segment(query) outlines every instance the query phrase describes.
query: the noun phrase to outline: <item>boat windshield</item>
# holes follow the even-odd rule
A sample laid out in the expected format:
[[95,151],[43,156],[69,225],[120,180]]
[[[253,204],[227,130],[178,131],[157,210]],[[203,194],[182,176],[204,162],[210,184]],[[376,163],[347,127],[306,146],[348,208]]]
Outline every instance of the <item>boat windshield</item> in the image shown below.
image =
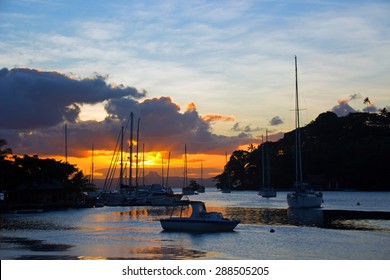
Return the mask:
[[197,217],[201,214],[206,213],[206,208],[204,203],[202,202],[191,202],[190,204],[192,208],[192,212],[191,216],[192,218]]

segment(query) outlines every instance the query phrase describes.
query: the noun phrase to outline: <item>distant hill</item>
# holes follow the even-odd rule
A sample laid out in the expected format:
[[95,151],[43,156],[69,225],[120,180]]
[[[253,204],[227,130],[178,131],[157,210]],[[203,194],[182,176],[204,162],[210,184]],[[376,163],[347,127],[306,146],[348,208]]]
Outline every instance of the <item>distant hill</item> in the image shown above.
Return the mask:
[[[144,178],[139,178],[139,184],[143,184],[143,180],[144,181],[146,185],[153,184],[162,184],[162,178],[158,173],[154,171],[150,171],[147,175],[146,173],[144,180],[142,179]],[[172,176],[168,178],[168,186],[174,188],[182,188],[183,186],[183,177],[173,176]],[[200,178],[188,178],[188,182],[189,184],[190,180],[194,180],[200,184],[203,182],[203,184],[206,188],[210,187],[215,188],[215,185],[214,178],[203,178],[203,180]],[[94,182],[98,187],[103,187],[105,179],[95,179]],[[113,185],[117,184],[118,178],[113,180]],[[166,185],[166,178],[164,178],[164,185]],[[135,183],[134,179],[132,183]]]

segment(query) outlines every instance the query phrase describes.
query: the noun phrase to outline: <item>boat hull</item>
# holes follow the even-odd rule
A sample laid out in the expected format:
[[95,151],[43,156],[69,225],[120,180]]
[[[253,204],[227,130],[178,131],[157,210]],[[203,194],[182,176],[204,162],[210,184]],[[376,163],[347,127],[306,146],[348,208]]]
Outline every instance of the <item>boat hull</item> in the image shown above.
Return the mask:
[[321,207],[323,200],[322,196],[321,195],[311,194],[301,193],[303,194],[297,193],[287,194],[287,198],[288,206],[291,208],[317,208]]
[[277,195],[276,191],[274,190],[265,190],[261,191],[257,194],[265,198],[267,198],[276,197]]
[[218,220],[214,221],[206,220],[195,220],[187,218],[172,218],[168,219],[161,219],[160,221],[162,228],[166,231],[171,231],[194,232],[220,232],[233,231],[240,221],[238,220]]

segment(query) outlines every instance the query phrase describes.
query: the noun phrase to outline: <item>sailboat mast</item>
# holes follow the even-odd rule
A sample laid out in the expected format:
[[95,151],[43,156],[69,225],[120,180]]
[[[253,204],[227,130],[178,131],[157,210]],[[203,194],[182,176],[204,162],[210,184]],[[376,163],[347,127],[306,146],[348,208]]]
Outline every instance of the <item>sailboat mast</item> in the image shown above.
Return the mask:
[[188,177],[187,171],[188,173],[187,168],[187,147],[185,143],[185,148],[184,163],[184,183],[183,181],[184,186],[182,187],[186,187],[188,186],[187,181],[187,175]]
[[68,148],[67,133],[67,124],[64,125],[65,139],[65,161],[67,164],[68,160]]
[[142,160],[142,183],[144,187],[145,185],[145,143],[143,143],[142,150],[142,155],[143,153]]
[[161,157],[161,173],[162,171],[161,175],[162,173],[161,177],[162,187],[164,187],[164,164],[163,157]]
[[201,186],[203,186],[203,164],[201,161]]
[[139,184],[138,180],[139,166],[139,134],[140,122],[140,118],[138,118],[137,129],[137,138],[136,142],[137,140],[136,153],[136,180],[135,178],[136,182],[136,186],[138,189]]
[[129,163],[129,186],[131,189],[132,185],[132,166],[133,148],[133,116],[134,118],[133,112],[131,112],[130,117],[130,141],[129,148],[130,152]]
[[94,144],[92,144],[91,157],[91,185],[95,184],[94,183]]
[[298,85],[297,61],[297,56],[295,56],[295,95],[296,100],[295,107],[295,123],[296,129],[295,133],[296,139],[296,183],[297,187],[301,187],[303,183],[302,169],[302,165],[301,144],[300,125],[300,121],[299,110],[300,112],[299,106]]
[[167,168],[166,183],[165,186],[168,187],[169,172],[170,166],[170,158],[171,154],[169,151],[168,155],[168,159]]
[[120,179],[119,177],[120,183],[120,187],[122,187],[123,183],[123,150],[124,134],[124,129],[122,125],[121,130],[121,137],[120,154]]
[[265,155],[264,151],[265,145],[264,141],[264,137],[262,134],[262,144],[261,148],[262,160],[262,186],[264,190],[265,188]]
[[231,186],[230,181],[230,171],[228,165],[228,160],[227,151],[225,151],[225,160],[226,164],[225,167],[227,179],[227,183],[228,185],[227,187],[230,191]]
[[269,154],[268,137],[268,130],[266,130],[266,160],[267,177],[267,189],[270,190],[270,165]]

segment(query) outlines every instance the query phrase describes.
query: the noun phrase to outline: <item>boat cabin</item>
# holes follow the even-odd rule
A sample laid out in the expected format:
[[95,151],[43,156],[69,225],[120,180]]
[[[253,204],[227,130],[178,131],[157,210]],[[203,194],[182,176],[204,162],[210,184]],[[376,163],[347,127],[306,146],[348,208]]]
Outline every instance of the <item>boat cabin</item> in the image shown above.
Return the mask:
[[201,201],[190,201],[190,204],[192,208],[192,212],[190,218],[191,219],[198,219],[217,220],[222,220],[224,219],[222,214],[219,212],[207,212],[205,204]]

